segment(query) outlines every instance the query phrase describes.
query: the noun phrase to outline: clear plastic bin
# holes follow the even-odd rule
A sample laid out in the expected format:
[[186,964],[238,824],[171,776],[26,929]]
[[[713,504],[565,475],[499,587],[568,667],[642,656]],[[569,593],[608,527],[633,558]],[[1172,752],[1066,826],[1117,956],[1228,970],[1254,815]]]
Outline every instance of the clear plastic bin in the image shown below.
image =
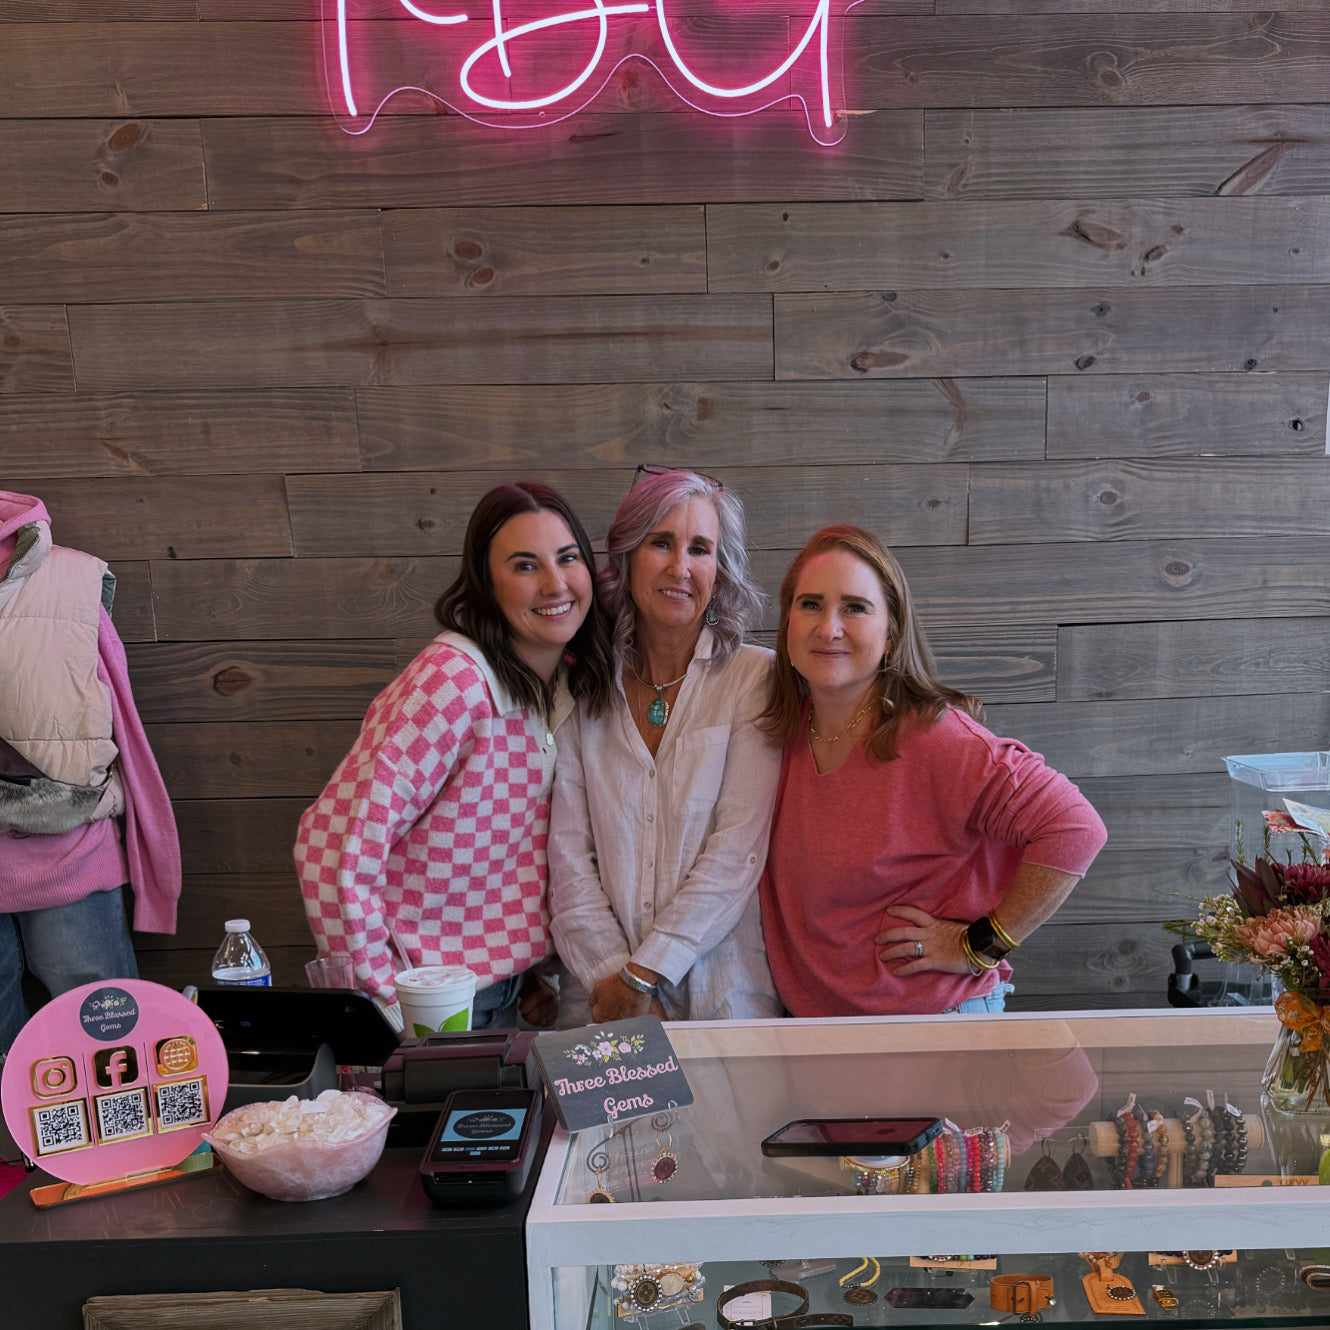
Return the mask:
[[[1250,862],[1265,849],[1263,813],[1269,810],[1284,810],[1286,797],[1302,804],[1330,811],[1330,750],[1229,756],[1224,760],[1231,780],[1231,811],[1230,856]],[[1301,857],[1301,847],[1295,839],[1277,835],[1271,838],[1271,850],[1282,859],[1285,855],[1284,839],[1296,859]]]

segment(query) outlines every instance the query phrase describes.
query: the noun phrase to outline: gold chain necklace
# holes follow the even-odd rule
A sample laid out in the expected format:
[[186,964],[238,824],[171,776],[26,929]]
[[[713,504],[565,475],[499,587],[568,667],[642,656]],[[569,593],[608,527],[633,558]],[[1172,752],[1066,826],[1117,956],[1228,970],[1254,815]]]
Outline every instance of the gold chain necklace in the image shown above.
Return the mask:
[[810,708],[809,721],[809,731],[813,739],[825,743],[833,743],[841,741],[850,734],[863,718],[875,706],[876,699],[869,699],[855,714],[847,726],[837,734],[829,736],[823,735],[818,732],[813,723],[813,713]]

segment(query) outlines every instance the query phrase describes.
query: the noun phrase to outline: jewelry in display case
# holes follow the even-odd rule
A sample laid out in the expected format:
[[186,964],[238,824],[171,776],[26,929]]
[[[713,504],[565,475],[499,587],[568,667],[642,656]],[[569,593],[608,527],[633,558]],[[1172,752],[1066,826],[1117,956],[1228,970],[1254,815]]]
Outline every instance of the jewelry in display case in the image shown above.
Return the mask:
[[702,1301],[705,1278],[697,1262],[671,1263],[629,1263],[614,1265],[611,1282],[617,1316],[628,1317],[674,1308]]

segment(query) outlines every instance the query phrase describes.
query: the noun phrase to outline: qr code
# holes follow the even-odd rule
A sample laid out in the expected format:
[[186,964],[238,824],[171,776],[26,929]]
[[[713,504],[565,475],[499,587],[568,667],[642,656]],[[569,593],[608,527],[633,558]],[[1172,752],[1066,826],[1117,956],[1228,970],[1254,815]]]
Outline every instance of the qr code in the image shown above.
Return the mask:
[[154,1089],[156,1099],[159,1130],[164,1132],[207,1122],[209,1118],[205,1077],[198,1077],[183,1081],[156,1085]]
[[60,1103],[42,1105],[31,1110],[36,1154],[40,1156],[85,1148],[92,1144],[89,1129],[86,1106],[84,1100],[73,1100]]
[[94,1097],[99,1142],[107,1143],[150,1135],[151,1131],[146,1090],[142,1087]]

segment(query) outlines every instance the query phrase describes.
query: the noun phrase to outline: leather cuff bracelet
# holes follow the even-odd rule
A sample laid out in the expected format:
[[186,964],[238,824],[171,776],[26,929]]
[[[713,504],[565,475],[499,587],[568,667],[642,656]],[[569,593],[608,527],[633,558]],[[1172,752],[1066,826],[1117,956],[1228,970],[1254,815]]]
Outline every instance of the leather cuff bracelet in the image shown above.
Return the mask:
[[[807,1290],[801,1285],[787,1281],[772,1279],[765,1279],[745,1282],[731,1287],[718,1296],[716,1306],[716,1321],[723,1330],[813,1330],[818,1327],[847,1327],[855,1325],[853,1316],[844,1313],[808,1312],[809,1298]],[[727,1318],[724,1313],[725,1306],[749,1294],[761,1292],[776,1293],[799,1299],[798,1305],[788,1312],[757,1318]]]
[[990,1304],[996,1310],[1010,1313],[1027,1314],[1034,1313],[1054,1304],[1053,1292],[1054,1288],[1053,1280],[1050,1276],[1035,1274],[1006,1274],[993,1277],[990,1282]]

